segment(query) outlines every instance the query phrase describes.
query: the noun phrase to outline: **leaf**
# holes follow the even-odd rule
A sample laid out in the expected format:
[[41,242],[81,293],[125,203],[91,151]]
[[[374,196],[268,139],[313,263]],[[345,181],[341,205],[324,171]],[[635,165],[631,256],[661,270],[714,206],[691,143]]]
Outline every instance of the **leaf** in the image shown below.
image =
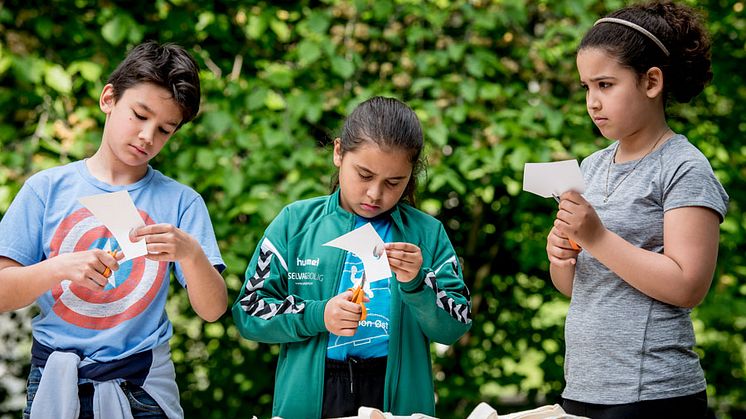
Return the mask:
[[322,51],[316,43],[309,40],[303,40],[298,44],[297,48],[299,60],[299,64],[302,66],[307,66],[319,59],[322,54]]
[[196,163],[198,167],[208,170],[213,170],[216,166],[216,156],[210,149],[202,148],[197,151],[196,158]]
[[468,110],[466,105],[460,104],[461,105],[453,106],[449,107],[446,111],[446,116],[458,124],[463,123],[466,119]]
[[69,74],[59,65],[54,65],[47,67],[44,76],[45,84],[48,86],[61,93],[70,93],[72,89],[72,80]]
[[230,197],[236,197],[240,195],[243,191],[245,180],[245,175],[240,171],[236,170],[232,168],[230,169],[226,168],[225,173],[227,174],[223,178],[224,180],[223,185],[227,195]]
[[224,111],[212,111],[204,114],[202,118],[202,122],[211,136],[221,136],[232,127],[235,125],[232,115]]
[[335,56],[331,58],[332,67],[332,71],[344,79],[348,79],[354,74],[355,68],[353,63],[343,58],[344,57]]
[[276,87],[283,88],[290,87],[293,83],[293,72],[286,64],[272,63],[267,68],[263,75],[266,80]]
[[447,144],[448,140],[448,129],[443,123],[430,125],[427,129],[426,127],[427,138],[432,141],[436,144],[440,146]]
[[264,87],[256,87],[246,98],[245,103],[249,111],[258,109],[263,106],[265,106],[266,99],[269,93],[268,89]]
[[44,61],[35,57],[15,57],[12,62],[13,74],[18,79],[33,84],[41,83],[45,75],[47,68],[45,61]]
[[42,39],[49,39],[52,35],[54,27],[53,21],[48,17],[44,16],[40,16],[35,22],[34,26],[36,31]]
[[287,138],[282,131],[270,128],[265,128],[264,132],[263,139],[267,147],[273,148],[282,145],[287,139]]
[[435,85],[436,81],[429,77],[424,78],[418,78],[413,81],[410,90],[416,93],[420,93],[426,89],[431,87]]
[[269,23],[271,29],[277,36],[281,42],[285,42],[289,41],[291,34],[290,30],[288,26],[285,22],[276,19],[272,19]]
[[278,111],[276,110],[281,110],[285,109],[286,105],[285,101],[281,95],[274,91],[270,90],[268,92],[264,102],[268,109]]
[[327,32],[330,22],[328,15],[320,11],[316,11],[311,13],[307,20],[308,26],[312,31],[318,34],[323,34]]
[[121,44],[127,35],[129,29],[128,20],[122,15],[118,14],[102,26],[101,34],[106,41],[115,46]]
[[0,76],[1,76],[10,68],[12,64],[12,60],[11,57],[7,56],[0,56]]
[[459,88],[461,96],[468,102],[474,102],[477,98],[477,84],[474,80],[470,79],[466,80],[460,84]]
[[561,112],[549,109],[544,112],[546,112],[546,117],[548,129],[549,133],[554,136],[559,135],[563,126],[564,120],[563,115]]
[[466,44],[458,43],[451,43],[447,48],[448,55],[451,60],[455,62],[461,61],[467,46]]
[[498,98],[502,93],[502,89],[500,85],[496,83],[485,83],[480,86],[479,93],[479,98],[483,100],[494,100]]
[[253,40],[260,39],[264,33],[266,29],[267,25],[266,19],[264,15],[253,15],[249,16],[247,26],[246,24],[245,30],[249,38]]
[[78,73],[87,81],[95,83],[100,81],[102,72],[102,68],[99,64],[89,61],[76,61],[70,66],[69,71],[71,74]]
[[468,73],[474,77],[481,78],[484,74],[484,69],[483,64],[476,56],[470,55],[466,57],[465,67]]

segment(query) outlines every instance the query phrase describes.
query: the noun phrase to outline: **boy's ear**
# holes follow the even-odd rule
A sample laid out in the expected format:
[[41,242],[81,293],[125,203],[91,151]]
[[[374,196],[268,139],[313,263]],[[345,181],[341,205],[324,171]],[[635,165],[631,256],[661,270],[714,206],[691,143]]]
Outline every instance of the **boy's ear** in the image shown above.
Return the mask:
[[652,67],[646,72],[645,88],[647,96],[652,99],[662,94],[664,85],[663,75],[662,70],[658,67]]
[[334,145],[333,160],[335,166],[339,168],[340,166],[341,168],[342,160],[342,154],[341,139],[337,137],[334,141]]
[[103,89],[100,96],[99,105],[101,110],[105,113],[109,114],[112,110],[116,101],[114,95],[114,88],[112,84],[106,84]]

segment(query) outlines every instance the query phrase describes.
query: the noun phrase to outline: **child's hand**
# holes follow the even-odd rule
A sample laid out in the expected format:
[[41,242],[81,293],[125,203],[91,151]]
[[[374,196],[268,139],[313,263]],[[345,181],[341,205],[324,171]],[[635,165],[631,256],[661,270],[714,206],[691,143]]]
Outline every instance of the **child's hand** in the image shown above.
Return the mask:
[[408,282],[415,278],[419,272],[421,268],[423,260],[420,248],[414,244],[403,242],[396,242],[392,243],[386,243],[385,247],[389,263],[392,270],[396,275],[396,279],[401,282]]
[[56,264],[55,271],[59,273],[63,280],[66,279],[80,286],[96,291],[102,291],[108,282],[107,277],[103,274],[107,267],[113,272],[119,269],[118,261],[124,257],[124,253],[118,252],[116,258],[104,250],[98,249],[92,250],[61,254],[51,259]]
[[130,239],[133,243],[144,238],[146,242],[148,254],[146,257],[151,260],[172,262],[192,257],[201,250],[199,243],[190,235],[170,224],[154,224],[137,228],[130,232]]
[[551,263],[560,267],[565,267],[576,264],[577,256],[580,251],[573,249],[567,237],[562,235],[557,228],[553,227],[550,232],[547,238],[547,245],[546,249],[548,258]]
[[[338,336],[353,336],[356,332],[362,313],[362,309],[360,305],[350,301],[353,293],[348,290],[330,299],[327,303],[324,310],[324,322],[328,331]],[[369,301],[366,297],[365,301]]]
[[605,228],[602,223],[595,210],[579,193],[572,191],[561,194],[560,199],[559,209],[554,225],[558,232],[559,237],[572,239],[582,247],[586,248],[603,235]]

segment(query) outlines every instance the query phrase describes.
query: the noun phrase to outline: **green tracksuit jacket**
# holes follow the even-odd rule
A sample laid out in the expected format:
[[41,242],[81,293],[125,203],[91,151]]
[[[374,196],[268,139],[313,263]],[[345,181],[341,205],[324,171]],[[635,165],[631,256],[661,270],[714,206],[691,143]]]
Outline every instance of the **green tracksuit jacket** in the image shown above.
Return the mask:
[[[246,273],[246,281],[232,309],[234,320],[243,337],[260,342],[281,344],[276,376],[273,406],[273,415],[288,419],[320,417],[322,409],[326,349],[329,334],[324,325],[324,309],[328,300],[337,294],[345,258],[345,250],[321,245],[354,229],[355,216],[339,206],[338,191],[331,195],[297,202],[285,207],[266,230],[253,256]],[[471,327],[469,292],[463,281],[458,259],[441,223],[432,217],[406,204],[398,204],[392,211],[392,240],[398,242],[410,242],[420,247],[423,259],[422,269],[417,277],[408,283],[391,282],[391,323],[383,409],[401,416],[416,413],[435,414],[434,392],[430,354],[430,341],[451,345]]]

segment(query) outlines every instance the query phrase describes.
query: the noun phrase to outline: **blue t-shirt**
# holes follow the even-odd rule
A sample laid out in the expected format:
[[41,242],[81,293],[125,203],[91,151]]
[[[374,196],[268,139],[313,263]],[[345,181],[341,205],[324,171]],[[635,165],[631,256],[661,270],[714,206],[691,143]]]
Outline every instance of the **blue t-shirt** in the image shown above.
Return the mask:
[[[389,288],[390,284],[390,278],[369,282],[370,290],[365,286],[366,294],[370,301],[364,304],[367,310],[366,319],[360,321],[356,333],[350,337],[340,336],[330,333],[327,349],[327,358],[344,361],[350,356],[358,358],[372,358],[388,356],[391,293]],[[339,294],[359,284],[364,272],[364,265],[358,256],[348,251],[340,281]],[[387,216],[371,219],[356,217],[355,229],[370,222],[385,243],[391,242],[391,219]]]
[[[0,255],[12,259],[27,267],[60,254],[97,248],[104,249],[117,248],[117,243],[107,228],[77,201],[80,197],[123,190],[127,190],[146,224],[166,223],[174,225],[194,237],[201,245],[210,262],[220,271],[225,268],[217,244],[205,203],[196,192],[149,167],[143,179],[129,185],[113,186],[100,181],[90,174],[83,160],[40,172],[27,180],[0,222]],[[120,270],[113,273],[116,286],[107,285],[103,291],[93,291],[65,280],[36,299],[41,311],[32,322],[33,337],[44,345],[57,350],[76,350],[96,362],[105,362],[152,349],[168,341],[172,334],[172,327],[165,311],[171,268],[182,286],[187,286],[179,263],[158,262],[139,257],[120,264]]]

